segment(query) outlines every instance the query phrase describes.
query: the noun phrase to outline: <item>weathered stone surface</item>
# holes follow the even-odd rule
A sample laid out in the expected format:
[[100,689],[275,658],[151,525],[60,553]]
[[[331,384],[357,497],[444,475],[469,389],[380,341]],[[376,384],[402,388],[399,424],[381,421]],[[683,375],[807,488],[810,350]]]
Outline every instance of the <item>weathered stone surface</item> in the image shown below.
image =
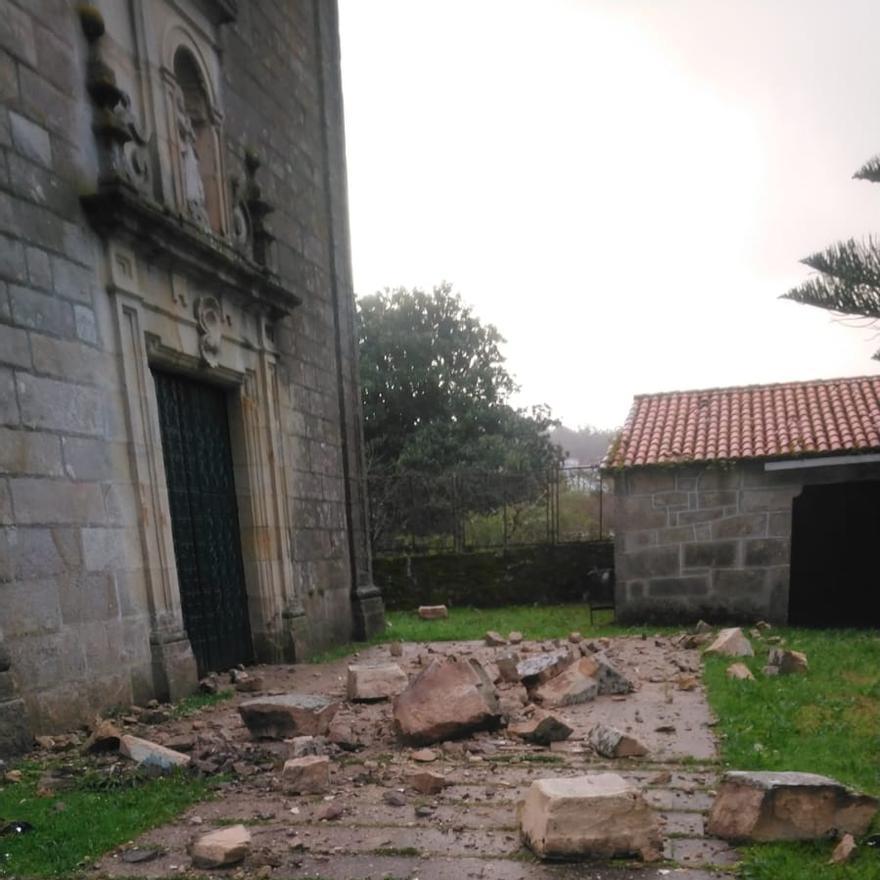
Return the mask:
[[201,836],[191,845],[190,856],[195,867],[208,869],[225,867],[237,864],[244,860],[250,850],[251,838],[250,833],[245,826],[239,824],[210,832]]
[[507,645],[507,640],[496,631],[487,631],[484,637],[485,645],[492,647],[499,647]]
[[635,682],[618,669],[604,653],[597,653],[592,658],[598,666],[596,676],[599,687],[599,693],[605,695],[614,695],[632,693],[636,687]]
[[547,707],[563,706],[586,702],[595,699],[599,692],[598,677],[598,665],[593,657],[583,657],[535,690],[534,698]]
[[520,820],[522,838],[535,854],[544,859],[568,859],[582,857],[610,857],[637,854],[647,861],[659,858],[662,842],[657,817],[636,788],[617,774],[603,773],[580,777],[537,780],[531,784],[521,809]]
[[0,758],[13,756],[29,751],[32,745],[32,740],[26,721],[26,713],[24,702],[20,699],[8,700],[0,703]]
[[347,691],[348,699],[356,701],[367,701],[385,699],[393,697],[405,690],[408,684],[408,678],[398,664],[389,661],[389,663],[352,665],[348,666]]
[[806,654],[798,651],[775,648],[769,652],[768,661],[770,665],[776,666],[781,674],[785,675],[792,674],[805,674],[808,670],[808,662]]
[[572,644],[578,644],[584,639],[581,633],[576,631],[572,631],[568,637],[568,641]]
[[726,671],[726,675],[728,678],[740,680],[754,680],[754,676],[750,670],[745,664],[739,662],[730,665]]
[[546,746],[553,742],[563,741],[569,738],[573,731],[562,719],[552,713],[540,712],[535,712],[531,718],[523,722],[509,725],[507,729],[508,733],[519,737],[529,742]]
[[461,660],[452,657],[435,660],[417,676],[405,691],[395,698],[393,710],[395,728],[403,740],[410,744],[425,745],[459,737],[480,729],[493,729],[500,725],[502,717],[496,691],[481,665],[474,659]]
[[420,606],[418,609],[418,614],[420,618],[426,620],[443,619],[448,618],[448,608],[444,605],[437,606]]
[[787,772],[753,772],[731,771],[724,775],[708,819],[707,833],[731,841],[811,840],[834,836],[838,833],[849,833],[858,836],[866,832],[880,805],[877,799],[854,792],[835,780],[814,774]]
[[514,652],[506,652],[497,656],[495,660],[499,673],[500,679],[507,683],[518,683],[520,679],[518,668],[519,656]]
[[188,766],[191,760],[190,756],[181,753],[144,739],[130,735],[122,735],[119,744],[120,753],[140,765],[158,769],[164,772],[168,772],[175,768]]
[[842,838],[833,851],[828,864],[842,864],[848,862],[852,857],[857,848],[854,838],[852,834],[846,833]]
[[242,719],[255,739],[283,739],[299,735],[323,735],[328,732],[329,724],[339,708],[339,703],[324,696],[292,693],[276,696],[268,696],[240,703],[239,710]]
[[521,644],[523,640],[523,636],[521,632],[517,631],[511,631],[508,636],[508,642],[512,645],[517,645]]
[[647,754],[648,750],[638,739],[610,726],[600,723],[592,728],[589,734],[589,742],[593,749],[600,755],[610,758],[641,757]]
[[738,626],[733,628],[723,629],[712,643],[706,650],[707,654],[712,653],[727,656],[754,656],[754,652],[750,643]]
[[403,647],[401,641],[392,641],[389,646],[389,652],[391,656],[396,657],[403,657]]
[[551,679],[573,662],[574,656],[567,650],[542,654],[532,657],[527,657],[518,664],[517,668],[521,681],[527,686],[534,686]]
[[285,762],[282,771],[281,780],[284,791],[290,794],[317,794],[326,792],[329,787],[330,775],[330,762],[327,756],[320,755],[307,755],[291,759]]
[[433,771],[422,770],[408,772],[405,777],[406,784],[422,794],[433,795],[440,793],[446,787],[448,783],[444,776]]
[[290,758],[298,758],[306,756],[323,755],[325,751],[326,740],[322,737],[308,736],[298,736],[292,738],[289,742],[290,749],[288,753]]

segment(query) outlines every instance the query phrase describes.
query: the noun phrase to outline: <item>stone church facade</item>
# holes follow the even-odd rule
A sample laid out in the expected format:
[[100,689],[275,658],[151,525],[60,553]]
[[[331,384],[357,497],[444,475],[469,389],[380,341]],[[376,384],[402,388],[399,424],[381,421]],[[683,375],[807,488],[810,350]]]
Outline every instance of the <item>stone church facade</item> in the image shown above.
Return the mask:
[[383,625],[382,599],[372,582],[368,544],[348,231],[337,14],[333,0],[246,3],[234,0],[94,0],[0,0],[0,626],[0,752],[24,745],[30,733],[64,728],[110,706],[183,696],[206,671],[252,661],[292,661],[328,645],[371,634]]

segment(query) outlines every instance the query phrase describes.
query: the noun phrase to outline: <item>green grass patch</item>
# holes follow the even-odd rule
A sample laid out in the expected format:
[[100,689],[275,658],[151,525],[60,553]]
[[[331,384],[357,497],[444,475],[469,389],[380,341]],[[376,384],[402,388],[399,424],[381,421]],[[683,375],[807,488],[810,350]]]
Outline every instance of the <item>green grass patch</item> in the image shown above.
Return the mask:
[[[706,657],[705,676],[711,706],[718,717],[724,765],[739,770],[789,770],[825,774],[870,794],[880,794],[880,639],[874,631],[807,630],[785,629],[771,632],[786,638],[786,647],[807,652],[810,668],[806,675],[767,677],[760,671],[766,663],[768,645],[753,639],[757,657],[744,659],[756,677],[756,681],[729,680],[725,674],[730,658]],[[745,860],[741,875],[749,880],[821,880],[844,877],[848,880],[876,880],[880,875],[880,852],[862,847],[853,862],[843,867],[826,865],[834,843],[756,845],[744,848]]]
[[6,821],[29,822],[35,830],[26,833],[0,837],[0,877],[75,877],[89,864],[106,852],[151,828],[171,820],[192,804],[210,797],[216,786],[215,782],[195,778],[181,772],[165,777],[151,778],[131,773],[112,781],[86,769],[77,774],[77,787],[46,798],[36,795],[39,779],[46,768],[35,763],[26,763],[19,767],[23,772],[23,781],[0,788],[0,815]]
[[176,719],[188,717],[206,708],[214,706],[231,699],[234,695],[234,691],[230,689],[226,689],[213,693],[196,693],[183,698],[172,706],[170,715]]

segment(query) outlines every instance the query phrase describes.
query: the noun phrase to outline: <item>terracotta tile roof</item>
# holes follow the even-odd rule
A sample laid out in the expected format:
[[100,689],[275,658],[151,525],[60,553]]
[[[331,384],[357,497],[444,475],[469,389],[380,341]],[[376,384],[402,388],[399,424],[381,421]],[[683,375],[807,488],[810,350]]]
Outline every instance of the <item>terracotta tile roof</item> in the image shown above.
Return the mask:
[[613,468],[695,461],[716,461],[813,456],[880,450],[880,375],[848,378],[637,395],[623,429],[605,456],[604,467]]

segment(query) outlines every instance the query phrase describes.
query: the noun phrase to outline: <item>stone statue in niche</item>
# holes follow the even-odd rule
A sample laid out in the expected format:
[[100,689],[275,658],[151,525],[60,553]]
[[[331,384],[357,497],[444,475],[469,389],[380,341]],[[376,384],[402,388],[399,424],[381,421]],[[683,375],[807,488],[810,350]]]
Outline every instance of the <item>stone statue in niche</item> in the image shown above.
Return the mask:
[[207,212],[205,191],[197,148],[197,137],[195,127],[186,107],[182,91],[178,90],[176,98],[177,121],[183,194],[185,207],[190,216],[201,226],[208,227],[209,223]]
[[195,301],[195,315],[198,326],[200,354],[207,365],[211,367],[217,367],[222,338],[222,310],[219,300],[213,296],[202,296]]

